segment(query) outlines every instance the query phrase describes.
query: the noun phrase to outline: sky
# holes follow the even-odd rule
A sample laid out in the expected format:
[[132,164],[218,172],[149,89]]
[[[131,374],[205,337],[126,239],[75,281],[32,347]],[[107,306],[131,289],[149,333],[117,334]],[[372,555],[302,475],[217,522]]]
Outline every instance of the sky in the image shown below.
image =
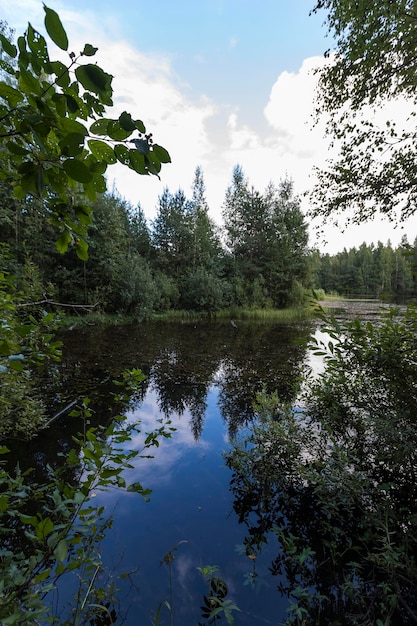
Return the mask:
[[[156,142],[170,151],[172,163],[162,167],[161,178],[139,176],[118,164],[108,169],[108,183],[134,206],[140,204],[149,222],[155,219],[159,197],[166,185],[172,193],[181,187],[189,198],[196,166],[203,170],[210,213],[215,222],[220,225],[225,192],[231,181],[234,165],[241,165],[251,185],[261,193],[272,180],[277,186],[284,177],[293,178],[295,193],[300,194],[303,212],[308,210],[308,192],[314,184],[313,166],[323,166],[329,155],[329,142],[324,133],[324,121],[313,128],[312,115],[316,79],[312,70],[324,63],[323,54],[332,44],[323,24],[326,15],[309,15],[315,0],[64,0],[47,0],[46,5],[58,12],[69,37],[70,49],[79,52],[87,42],[99,48],[95,61],[107,72],[113,75],[114,105],[111,118],[125,110],[144,122]],[[397,245],[405,233],[411,244],[417,235],[417,216],[398,228],[381,219],[356,227],[325,227],[322,235],[320,220],[309,225],[310,245],[330,254],[366,243],[388,242]],[[41,0],[0,0],[0,15],[19,36],[29,23],[45,35],[43,4]],[[51,58],[58,58],[59,54],[51,43]]]

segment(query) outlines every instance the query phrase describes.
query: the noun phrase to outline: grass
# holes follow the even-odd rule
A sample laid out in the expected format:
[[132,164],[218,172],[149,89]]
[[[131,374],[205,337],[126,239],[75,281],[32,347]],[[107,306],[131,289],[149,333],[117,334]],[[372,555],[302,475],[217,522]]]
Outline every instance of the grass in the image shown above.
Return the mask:
[[227,319],[250,320],[273,321],[281,321],[279,322],[300,320],[308,318],[311,316],[311,310],[307,307],[297,307],[282,309],[270,309],[248,308],[239,308],[235,307],[233,308],[217,312],[212,316],[216,319]]
[[95,312],[91,312],[85,315],[69,316],[62,316],[62,323],[63,327],[72,329],[92,325],[98,325],[117,326],[132,323],[138,321],[128,316],[120,314],[110,314]]
[[[161,313],[155,313],[150,317],[150,321],[176,322],[180,321],[215,320],[248,320],[290,322],[306,319],[312,316],[312,311],[310,306],[281,309],[241,308],[235,307],[213,312],[200,312],[181,310],[171,310]],[[94,312],[81,316],[66,316],[63,320],[64,327],[69,328],[74,328],[91,325],[108,325],[106,326],[136,323],[143,321],[128,316],[116,314],[108,314]]]

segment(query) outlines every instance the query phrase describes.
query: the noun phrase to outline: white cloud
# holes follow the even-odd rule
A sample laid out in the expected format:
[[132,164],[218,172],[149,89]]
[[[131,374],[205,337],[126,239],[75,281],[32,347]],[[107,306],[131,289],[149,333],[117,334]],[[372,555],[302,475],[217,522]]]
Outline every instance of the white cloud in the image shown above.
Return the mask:
[[[314,126],[312,116],[318,78],[313,69],[322,67],[327,61],[322,57],[313,57],[304,60],[297,73],[283,72],[272,87],[269,101],[263,112],[273,132],[270,142],[276,146],[276,152],[288,165],[288,171],[295,181],[296,189],[301,192],[311,190],[315,181],[313,167],[323,167],[327,159],[336,156],[337,146],[330,150],[330,139],[325,136],[325,118],[320,119],[319,123]],[[375,243],[379,240],[385,243],[389,239],[396,245],[404,234],[408,234],[411,242],[417,234],[417,216],[394,228],[391,222],[375,217],[372,221],[356,226],[348,226],[343,230],[329,225],[323,228],[318,220],[314,226],[323,232],[316,243],[314,236],[315,229],[311,229],[311,243],[331,253],[335,253],[344,247],[348,248],[359,245],[364,241]],[[387,119],[396,120],[400,127],[406,127],[409,108],[404,100],[399,99],[378,107],[376,111],[370,110],[364,112],[365,117],[372,120],[378,125],[384,125]],[[344,223],[343,216],[339,222]]]
[[195,167],[206,160],[212,149],[206,126],[207,120],[215,114],[216,109],[214,104],[203,96],[198,102],[190,101],[177,85],[168,61],[146,57],[124,42],[116,42],[102,47],[98,58],[102,67],[114,75],[113,85],[115,94],[113,116],[125,110],[129,111],[134,118],[142,119],[148,131],[153,132],[154,141],[168,149],[173,163],[162,166],[161,180],[141,177],[121,166],[109,168],[109,179],[116,179],[116,185],[122,194],[134,204],[141,203],[148,216],[152,216],[159,196],[166,184],[172,191],[185,184],[190,184]]
[[317,78],[314,73],[314,69],[323,66],[323,57],[313,57],[305,60],[297,73],[283,72],[272,87],[269,100],[264,110],[265,117],[284,147],[286,154],[295,156],[301,159],[317,159],[320,150],[319,145],[323,146],[324,130],[324,123],[322,123],[313,128],[312,114]]

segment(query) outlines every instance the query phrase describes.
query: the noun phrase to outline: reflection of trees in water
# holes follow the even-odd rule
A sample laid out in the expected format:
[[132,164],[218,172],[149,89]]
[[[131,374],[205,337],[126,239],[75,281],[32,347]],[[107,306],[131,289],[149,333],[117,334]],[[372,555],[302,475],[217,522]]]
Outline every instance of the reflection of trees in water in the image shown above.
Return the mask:
[[239,330],[222,365],[223,376],[220,383],[219,400],[220,411],[228,427],[230,436],[235,435],[241,427],[250,423],[254,415],[253,406],[257,393],[265,390],[270,393],[277,391],[280,398],[284,403],[295,399],[299,380],[306,356],[306,340],[310,331],[307,327],[275,325],[259,325],[239,326]]
[[[227,322],[169,323],[151,323],[114,327],[88,327],[67,332],[62,335],[63,346],[61,363],[53,364],[43,372],[39,385],[51,417],[75,399],[79,402],[88,395],[93,412],[91,425],[105,424],[114,415],[139,406],[151,385],[156,389],[160,411],[165,415],[190,413],[190,428],[196,440],[201,436],[207,407],[207,397],[210,387],[215,384],[219,389],[219,408],[232,434],[253,417],[252,404],[258,391],[264,388],[271,391],[278,390],[283,399],[292,399],[295,387],[294,382],[300,371],[305,355],[305,346],[300,343],[309,335],[310,327],[302,325],[282,325],[267,323],[253,323],[241,321],[236,329]],[[84,428],[80,418],[69,417],[67,410],[32,442],[13,447],[17,458],[27,459],[28,465],[38,467],[41,473],[47,464],[60,464],[59,454],[73,447],[72,437]],[[123,371],[130,368],[140,368],[148,377],[137,394],[124,401],[116,402],[111,394],[121,391],[111,382],[121,377]]]
[[[206,400],[209,386],[207,379],[208,371],[193,370],[185,355],[169,353],[163,355],[155,361],[151,373],[152,383],[157,392],[159,409],[166,417],[176,412],[180,417],[187,409],[191,415],[190,424],[194,436],[196,440],[201,436],[207,404]],[[203,373],[203,379],[199,378]]]
[[[248,528],[244,542],[247,554],[256,554],[262,551],[264,544],[276,542],[276,555],[270,566],[270,571],[277,579],[277,586],[282,595],[293,599],[299,610],[303,612],[303,625],[336,624],[343,626],[355,624],[371,625],[382,623],[404,626],[416,622],[415,579],[413,575],[416,555],[414,534],[408,532],[416,518],[413,496],[414,481],[410,481],[408,493],[388,505],[386,519],[381,516],[378,521],[378,506],[384,507],[384,494],[376,487],[363,494],[359,489],[363,476],[356,478],[351,474],[352,485],[345,485],[342,480],[328,486],[320,477],[324,464],[317,459],[317,483],[313,484],[307,477],[308,471],[298,476],[291,472],[291,462],[288,444],[267,446],[267,454],[258,447],[254,437],[243,439],[232,453],[227,456],[227,465],[232,469],[231,492],[234,498],[233,508],[240,522]],[[301,624],[293,613],[289,624]],[[352,489],[357,489],[358,493],[348,493]]]
[[196,439],[201,435],[207,404],[206,398],[211,384],[215,381],[219,389],[219,408],[232,436],[241,426],[246,425],[253,417],[252,405],[257,393],[264,389],[275,391],[286,401],[293,399],[296,392],[298,378],[304,363],[306,348],[302,340],[307,338],[308,329],[274,324],[248,324],[240,323],[236,331],[228,325],[193,326],[170,340],[169,349],[164,348],[151,367],[151,380],[157,392],[160,410],[166,415],[173,413],[182,415],[187,409],[191,416],[191,428]]
[[[268,464],[250,462],[246,463],[240,459],[239,470],[234,470],[231,485],[234,500],[233,507],[240,522],[247,526],[245,544],[247,553],[260,553],[265,544],[271,542],[276,532],[277,554],[269,567],[272,575],[277,577],[277,586],[282,595],[299,599],[301,607],[308,608],[305,612],[305,624],[336,624],[345,625],[357,623],[346,617],[358,611],[355,601],[343,592],[346,565],[356,559],[355,546],[348,544],[348,537],[354,536],[354,526],[359,524],[361,514],[358,509],[355,515],[346,515],[345,535],[339,537],[337,548],[341,549],[346,540],[344,556],[336,565],[328,555],[335,537],[329,531],[328,536],[324,533],[320,507],[316,506],[311,490],[302,486],[291,485],[287,482],[271,481],[268,475]],[[361,573],[369,577],[369,594],[372,593],[372,571]],[[309,590],[304,599],[297,596],[297,590]]]

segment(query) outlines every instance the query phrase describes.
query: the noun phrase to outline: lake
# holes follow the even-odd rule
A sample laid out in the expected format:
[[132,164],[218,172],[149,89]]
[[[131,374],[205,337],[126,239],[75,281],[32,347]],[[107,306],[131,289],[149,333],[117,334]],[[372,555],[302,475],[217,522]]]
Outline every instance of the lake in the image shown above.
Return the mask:
[[[105,423],[112,400],[113,382],[127,368],[139,368],[148,376],[138,397],[130,400],[128,419],[140,419],[145,432],[151,431],[161,419],[169,418],[176,429],[171,439],[163,440],[151,459],[137,459],[126,477],[127,482],[139,481],[153,492],[148,503],[135,493],[114,492],[97,493],[94,503],[103,503],[115,522],[100,546],[107,575],[120,589],[117,621],[127,625],[150,624],[160,603],[170,599],[169,567],[160,561],[176,546],[172,568],[172,598],[175,623],[193,626],[202,620],[200,608],[206,587],[198,567],[218,565],[229,589],[229,597],[242,609],[236,616],[236,624],[279,624],[285,618],[288,599],[282,598],[277,589],[279,581],[269,568],[279,549],[274,536],[256,560],[247,557],[243,544],[248,529],[239,522],[233,507],[234,501],[230,487],[231,473],[225,464],[223,454],[229,447],[229,442],[250,426],[253,415],[252,404],[258,391],[278,392],[284,401],[295,401],[298,379],[310,358],[306,342],[316,328],[316,322],[284,324],[239,321],[235,322],[150,323],[115,327],[89,327],[64,333],[62,362],[53,366],[43,381],[43,388],[50,415],[54,416],[70,403],[87,395],[94,410],[92,423]],[[25,464],[34,466],[40,478],[46,465],[60,463],[58,453],[73,447],[71,436],[82,429],[78,418],[71,418],[65,411],[36,439],[19,447],[17,454]],[[163,608],[160,623],[169,624],[169,612]],[[60,589],[60,600],[69,599],[70,589]],[[120,573],[131,573],[122,580],[117,578]]]

